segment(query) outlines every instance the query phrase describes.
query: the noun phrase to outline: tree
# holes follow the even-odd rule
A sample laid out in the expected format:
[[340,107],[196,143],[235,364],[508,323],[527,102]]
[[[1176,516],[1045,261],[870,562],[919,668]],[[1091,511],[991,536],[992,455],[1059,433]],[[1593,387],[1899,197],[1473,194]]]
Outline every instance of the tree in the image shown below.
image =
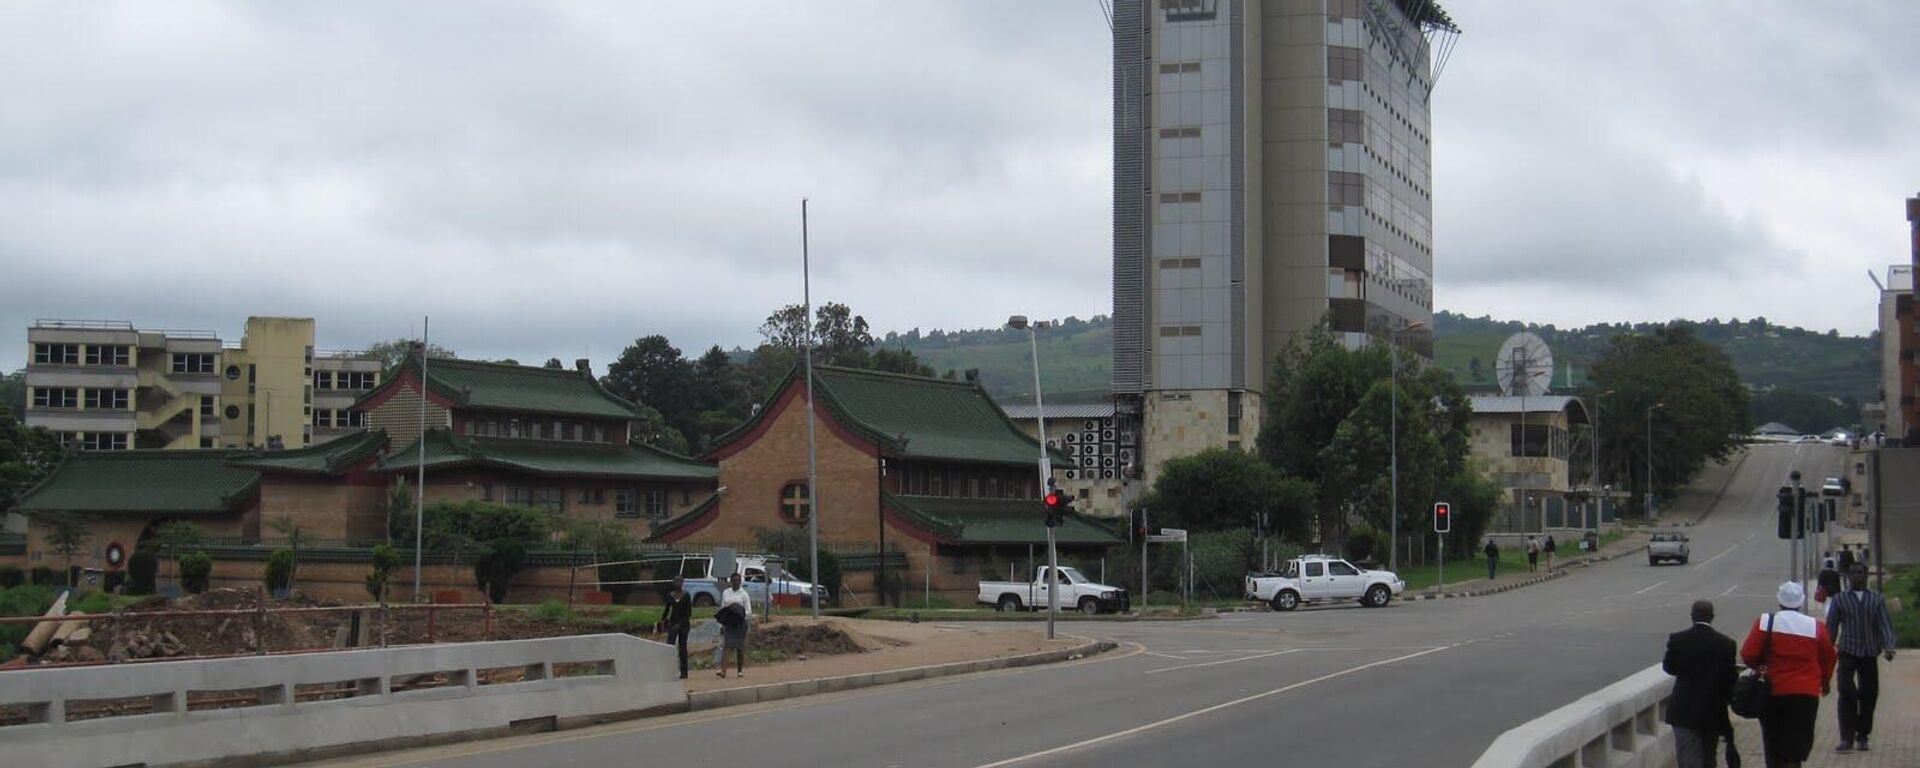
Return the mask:
[[1308,482],[1288,477],[1253,454],[1214,447],[1190,456],[1170,459],[1162,467],[1149,495],[1140,503],[1149,509],[1154,524],[1203,531],[1258,527],[1298,541],[1306,535],[1314,502],[1314,490]]
[[76,556],[86,551],[92,537],[90,526],[91,518],[74,512],[50,511],[32,514],[31,519],[35,524],[42,527],[41,537],[51,551],[62,556],[67,566],[67,585],[71,590],[75,585],[73,579],[73,562]]
[[1486,372],[1480,358],[1476,356],[1471,358],[1469,362],[1469,369],[1471,380],[1475,382],[1483,382],[1487,380]]
[[66,457],[66,450],[52,432],[40,427],[27,427],[14,418],[11,412],[0,406],[0,510],[10,509],[23,494],[50,474]]
[[564,370],[564,365],[560,359],[556,358],[550,358],[544,363],[543,368],[550,370]]
[[1390,376],[1389,355],[1384,345],[1373,345],[1351,351],[1334,339],[1323,325],[1292,340],[1276,360],[1257,446],[1261,455],[1287,475],[1319,484],[1322,463],[1319,450],[1333,440],[1340,426],[1375,383]]
[[366,578],[366,588],[371,597],[382,603],[386,602],[388,583],[392,572],[400,563],[398,552],[389,544],[379,544],[372,548],[370,557],[372,569]]
[[[1710,460],[1723,462],[1739,447],[1735,437],[1750,432],[1749,394],[1725,352],[1698,339],[1685,327],[1662,327],[1649,334],[1617,335],[1589,373],[1595,388],[1612,391],[1603,404],[1610,416],[1602,421],[1602,440],[1611,477],[1632,477],[1634,487],[1643,491],[1650,486],[1657,497],[1669,498]],[[1648,410],[1658,406],[1652,417],[1653,478],[1650,485],[1647,476]]]
[[185,521],[172,521],[162,525],[155,531],[155,538],[161,548],[161,555],[172,560],[174,564],[176,579],[184,579],[181,560],[185,550],[201,545],[207,538],[205,531],[197,524]]
[[206,552],[195,551],[182,554],[178,559],[181,587],[190,594],[200,594],[208,588],[213,564],[211,557]]
[[601,383],[609,391],[636,404],[656,409],[666,426],[678,432],[684,444],[684,435],[696,434],[698,414],[701,410],[701,398],[697,390],[694,366],[664,336],[652,335],[636,339],[610,366]]
[[295,556],[291,549],[281,548],[273,551],[267,560],[264,575],[265,584],[270,594],[292,590]]
[[[847,305],[830,302],[816,308],[813,332],[816,363],[865,368],[870,366],[868,350],[875,343],[864,316],[854,314]],[[801,305],[787,305],[770,314],[759,330],[769,345],[797,351],[806,343],[807,331],[805,308]]]
[[897,349],[877,349],[871,355],[871,366],[875,370],[928,377],[936,376],[934,369],[920,361],[913,352],[902,347]]
[[527,545],[519,539],[502,537],[484,543],[476,552],[471,562],[476,585],[486,591],[491,601],[497,603],[504,601],[513,578],[524,568],[527,549]]
[[143,595],[152,594],[155,590],[155,583],[158,570],[158,558],[152,549],[143,547],[135,550],[129,558],[128,565],[129,582],[127,592],[134,595]]
[[[417,339],[398,338],[375,343],[357,353],[361,356],[379,358],[383,364],[383,370],[390,371],[402,364],[418,342]],[[457,359],[458,355],[454,350],[435,344],[428,344],[428,355],[430,359]]]
[[[557,525],[557,515],[544,509],[471,501],[436,501],[425,506],[422,539],[426,550],[451,553],[466,560],[472,568],[476,585],[487,590],[491,598],[497,602],[503,599],[513,579],[525,565],[526,552],[547,541]],[[395,539],[411,543],[414,537],[412,516],[389,519]]]
[[282,516],[270,522],[270,527],[285,537],[289,546],[289,556],[286,589],[292,589],[297,577],[299,550],[308,539],[306,529],[300,526],[289,516]]
[[18,370],[0,377],[0,409],[16,414],[25,413],[27,394],[24,370]]

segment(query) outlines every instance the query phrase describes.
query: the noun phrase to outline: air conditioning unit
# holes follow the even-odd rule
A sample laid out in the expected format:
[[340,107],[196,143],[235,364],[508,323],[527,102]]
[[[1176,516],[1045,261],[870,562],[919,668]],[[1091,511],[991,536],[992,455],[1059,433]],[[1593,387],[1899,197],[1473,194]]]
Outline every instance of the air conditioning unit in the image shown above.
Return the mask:
[[1115,426],[1114,419],[1110,417],[1101,419],[1101,428],[1112,428]]
[[1123,447],[1118,450],[1118,457],[1121,463],[1125,464],[1129,464],[1133,462],[1135,453],[1133,448]]
[[1101,478],[1107,480],[1112,480],[1117,479],[1117,471],[1114,469],[1102,469]]
[[1112,456],[1116,454],[1117,446],[1112,443],[1103,443],[1101,446],[1101,454],[1108,456]]
[[1083,430],[1088,431],[1093,431],[1099,429],[1100,425],[1098,419],[1086,419],[1083,424]]
[[1099,457],[1091,455],[1085,455],[1080,458],[1080,466],[1091,469],[1098,468],[1099,464]]
[[1069,432],[1064,435],[1065,442],[1071,444],[1080,442],[1081,433],[1077,432]]
[[1119,443],[1131,445],[1136,444],[1136,434],[1132,431],[1119,431],[1116,436]]
[[1110,469],[1118,466],[1116,458],[1112,456],[1108,456],[1101,459],[1102,466]]
[[1080,456],[1082,452],[1082,446],[1078,444],[1074,444],[1067,446],[1067,453],[1071,456]]
[[1046,442],[1047,447],[1057,449],[1061,447],[1061,440],[1058,438],[1049,438]]
[[1078,478],[1079,470],[1075,469],[1067,469],[1064,471],[1065,479],[1070,480],[1074,480]]
[[1111,442],[1117,439],[1117,431],[1111,428],[1102,429],[1101,437],[1103,441]]
[[1090,431],[1082,433],[1081,442],[1086,443],[1097,443],[1099,440],[1099,431]]

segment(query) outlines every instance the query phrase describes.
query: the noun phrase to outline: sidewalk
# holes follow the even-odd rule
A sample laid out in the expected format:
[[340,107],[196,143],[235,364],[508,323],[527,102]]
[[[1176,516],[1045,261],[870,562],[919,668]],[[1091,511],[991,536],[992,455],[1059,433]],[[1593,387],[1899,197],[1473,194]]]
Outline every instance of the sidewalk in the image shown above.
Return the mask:
[[[1880,662],[1880,689],[1870,752],[1835,753],[1833,748],[1838,744],[1837,692],[1821,700],[1813,750],[1804,765],[1808,768],[1920,768],[1920,660],[1911,649],[1898,654],[1894,663]],[[1763,766],[1759,721],[1734,718],[1736,739],[1744,766]]]
[[[855,633],[863,652],[796,658],[768,664],[749,665],[746,677],[719,678],[713,670],[693,669],[686,686],[691,693],[743,686],[773,684],[957,663],[1000,659],[1071,648],[1084,644],[1086,639],[1065,635],[1049,643],[1040,627],[1011,629],[994,627],[831,618],[823,621]],[[803,617],[783,617],[777,621],[803,626],[814,623]],[[692,656],[712,656],[711,644],[694,647]]]
[[[1605,545],[1596,553],[1579,553],[1559,556],[1550,571],[1543,554],[1538,572],[1528,572],[1526,568],[1503,561],[1495,579],[1471,578],[1447,582],[1443,592],[1434,586],[1406,594],[1402,599],[1410,601],[1479,596],[1512,590],[1567,575],[1570,570],[1638,553],[1646,548],[1648,538],[1645,533],[1629,533],[1626,537]],[[1485,559],[1473,559],[1460,564],[1462,574],[1485,573]],[[1447,571],[1452,574],[1455,568],[1450,561]]]

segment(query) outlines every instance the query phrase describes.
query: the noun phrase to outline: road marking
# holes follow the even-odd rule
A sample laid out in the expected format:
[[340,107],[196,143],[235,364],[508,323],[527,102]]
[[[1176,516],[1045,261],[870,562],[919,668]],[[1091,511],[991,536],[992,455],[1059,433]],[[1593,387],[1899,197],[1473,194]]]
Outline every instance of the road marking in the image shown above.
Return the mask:
[[1254,694],[1138,726],[1077,742],[981,765],[975,768],[1000,768],[1108,742],[1171,725],[1187,720],[1296,690],[1370,669],[1413,659],[1457,647],[1466,643],[1433,647],[1422,651],[1360,665],[1260,693]]
[[1735,591],[1740,586],[1737,584],[1732,586],[1730,586],[1716,597],[1726,597]]
[[1756,535],[1751,533],[1749,535],[1720,553],[1709,559],[1695,566],[1696,569],[1703,568],[1737,549],[1753,539]]
[[1178,656],[1155,652],[1147,651],[1146,655],[1162,658],[1180,661],[1185,661],[1188,659],[1182,656]]
[[1289,654],[1301,650],[1296,648],[1259,654],[1231,659],[1190,664],[1151,670],[1145,674],[1151,675],[1165,672],[1223,665]]
[[1635,592],[1634,595],[1642,595],[1668,583],[1665,579]]

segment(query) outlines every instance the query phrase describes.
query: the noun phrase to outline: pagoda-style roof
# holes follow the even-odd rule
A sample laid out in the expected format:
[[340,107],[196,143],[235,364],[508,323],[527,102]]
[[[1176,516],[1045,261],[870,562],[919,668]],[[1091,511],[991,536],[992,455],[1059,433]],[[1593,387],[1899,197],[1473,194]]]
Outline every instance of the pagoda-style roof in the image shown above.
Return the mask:
[[[628,445],[499,437],[472,437],[455,435],[441,428],[426,433],[425,468],[431,470],[473,467],[515,471],[532,475],[675,481],[711,481],[718,476],[717,466],[638,443]],[[375,468],[381,472],[414,472],[421,466],[418,441],[384,455]]]
[[[446,399],[457,407],[469,409],[606,419],[634,419],[638,414],[634,404],[606,390],[588,372],[582,371],[438,358],[426,361],[428,391]],[[417,353],[410,355],[380,386],[361,397],[360,403],[382,399],[404,379],[417,378],[422,362]]]
[[291,450],[246,452],[237,455],[228,462],[231,466],[267,472],[329,476],[341,474],[360,462],[377,455],[387,442],[386,434],[380,430],[361,430],[321,444]]
[[21,512],[74,512],[92,514],[146,514],[173,515],[217,514],[244,510],[256,496],[260,477],[258,471],[229,465],[229,460],[248,451],[200,449],[196,450],[108,450],[76,452],[66,458],[54,472],[20,498],[14,509]]
[[[882,499],[887,507],[909,523],[947,542],[969,544],[1015,544],[1042,543],[1046,542],[1045,511],[1040,500],[1022,500],[905,496],[886,493]],[[1106,524],[1082,515],[1072,514],[1054,532],[1059,544],[1108,546],[1121,543],[1123,539]]]

